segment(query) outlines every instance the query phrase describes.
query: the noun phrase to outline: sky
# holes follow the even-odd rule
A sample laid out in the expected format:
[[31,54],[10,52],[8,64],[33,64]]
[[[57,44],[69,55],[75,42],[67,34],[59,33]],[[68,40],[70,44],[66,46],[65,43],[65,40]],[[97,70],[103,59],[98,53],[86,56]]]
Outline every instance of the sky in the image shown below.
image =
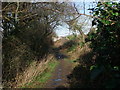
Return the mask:
[[[92,3],[90,2],[99,1],[97,0],[58,0],[56,1],[60,1],[63,2],[61,1],[75,2],[78,7],[80,8],[79,11],[80,13],[84,13],[83,8],[83,1],[85,1],[86,7],[86,12],[85,13],[89,15],[90,14],[88,10],[87,9],[89,8],[89,4],[91,8],[92,7]],[[58,26],[55,30],[56,34],[60,37],[62,36],[63,37],[69,35],[73,34],[71,33],[73,32],[69,30],[67,25],[65,24],[62,25],[64,26]],[[83,25],[83,29],[82,29],[86,35],[88,33],[91,26],[92,20],[93,19],[87,18],[86,22],[85,23],[85,25]],[[57,0],[34,0],[32,1],[43,2],[53,2]],[[85,16],[81,16],[79,19],[79,23],[80,21],[81,23],[85,21],[86,18]],[[2,0],[2,2],[7,2],[5,1],[11,2],[16,1],[14,2],[19,1],[17,0]],[[32,0],[19,0],[21,2],[29,2]],[[107,1],[109,0],[105,0],[103,1]],[[116,0],[119,1],[120,1],[120,0]],[[1,31],[1,27],[0,29]]]
[[[56,34],[60,37],[62,36],[63,37],[67,36],[67,35],[71,35],[72,34],[72,31],[69,30],[68,27],[69,27],[68,25],[65,24],[63,24],[63,26],[59,26],[55,29]],[[85,24],[83,25],[83,28],[82,31],[86,34],[88,33],[91,27],[92,24],[92,19],[85,16],[82,16],[79,18],[79,22],[82,23],[85,21]],[[80,13],[84,13],[84,9],[83,9],[83,2],[78,2],[79,0],[76,0],[77,2],[75,3],[76,5],[79,8],[79,11]],[[92,3],[91,2],[85,2],[86,5],[85,6],[86,7],[85,14],[90,15],[90,13],[89,13],[91,11],[87,10],[89,7],[92,7]],[[85,21],[85,19],[88,19]],[[82,1],[84,1],[82,0]],[[81,1],[81,0],[80,0]],[[93,1],[93,0],[92,0]],[[77,33],[78,34],[78,33]]]
[[[80,8],[79,11],[80,13],[84,13],[83,5],[83,1],[85,1],[86,12],[85,13],[85,14],[90,15],[89,11],[90,12],[91,11],[87,10],[89,7],[94,7],[95,5],[95,3],[93,5],[92,2],[95,2],[100,1],[98,0],[66,0],[69,2],[70,1],[71,2],[75,2],[76,5]],[[81,23],[85,21],[86,18],[87,18],[87,19],[84,25],[83,26],[82,31],[86,34],[87,34],[92,26],[92,18],[85,17],[86,16],[81,16],[79,19],[79,20]],[[72,34],[72,30],[71,32],[68,28],[69,27],[64,24],[63,26],[58,26],[55,31],[58,36],[61,37],[61,36],[64,37],[68,35],[71,35]],[[105,1],[111,1],[109,0],[102,0]],[[59,0],[62,1],[67,1],[65,0]],[[116,0],[117,1],[119,1],[120,3],[120,0]],[[111,0],[114,1],[115,1],[115,0]],[[55,0],[51,0],[53,1]]]

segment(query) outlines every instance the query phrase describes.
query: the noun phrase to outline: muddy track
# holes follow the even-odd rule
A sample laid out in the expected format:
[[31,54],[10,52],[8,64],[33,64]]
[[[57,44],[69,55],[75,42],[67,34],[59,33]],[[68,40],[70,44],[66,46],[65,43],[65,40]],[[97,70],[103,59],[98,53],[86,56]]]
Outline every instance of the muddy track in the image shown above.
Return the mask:
[[59,61],[59,65],[57,66],[55,70],[52,74],[52,77],[50,78],[45,86],[45,88],[69,88],[69,86],[68,82],[67,75],[69,75],[72,70],[72,63],[68,62],[67,60],[61,59]]

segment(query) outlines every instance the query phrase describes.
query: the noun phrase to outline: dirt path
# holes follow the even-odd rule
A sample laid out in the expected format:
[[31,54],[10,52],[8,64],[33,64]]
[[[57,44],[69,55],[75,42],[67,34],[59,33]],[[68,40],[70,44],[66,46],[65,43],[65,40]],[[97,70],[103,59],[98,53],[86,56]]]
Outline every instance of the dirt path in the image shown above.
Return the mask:
[[68,88],[69,86],[67,79],[67,75],[69,75],[72,69],[72,63],[68,62],[67,60],[61,59],[59,60],[59,64],[56,68],[52,75],[52,76],[48,81],[45,87],[46,88]]
[[63,39],[61,40],[55,43],[57,44],[55,46],[57,47],[54,49],[54,53],[56,60],[58,60],[59,63],[55,70],[52,74],[52,77],[48,80],[46,86],[45,84],[45,88],[55,88],[53,89],[60,88],[69,88],[68,80],[67,76],[71,73],[73,66],[72,68],[73,64],[74,63],[72,63],[68,60],[69,56],[67,55],[68,53],[64,50],[65,49],[60,47],[64,47],[64,43],[68,41],[65,39]]

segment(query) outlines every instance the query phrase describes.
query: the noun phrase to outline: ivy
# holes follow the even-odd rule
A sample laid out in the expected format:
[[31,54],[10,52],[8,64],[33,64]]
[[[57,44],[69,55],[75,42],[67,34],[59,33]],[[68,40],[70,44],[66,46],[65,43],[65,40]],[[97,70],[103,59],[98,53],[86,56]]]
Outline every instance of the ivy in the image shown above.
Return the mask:
[[[119,79],[116,79],[115,76],[120,76],[119,70],[120,66],[120,59],[119,61],[120,55],[120,3],[114,2],[98,2],[98,3],[97,7],[94,8],[93,15],[95,16],[99,16],[99,19],[97,18],[94,19],[92,23],[93,23],[93,27],[95,24],[97,27],[97,31],[93,31],[88,34],[88,38],[86,39],[91,42],[90,47],[93,51],[95,56],[97,56],[95,60],[95,63],[91,66],[90,67],[91,73],[91,77],[92,79],[96,79],[96,82],[94,83],[101,82],[100,79],[106,79],[102,81],[105,83],[99,83],[98,87],[99,86],[106,87],[118,87],[120,83]],[[110,85],[114,83],[114,86],[112,86]],[[104,67],[104,71],[103,68],[100,67]],[[98,78],[99,75],[99,80]]]

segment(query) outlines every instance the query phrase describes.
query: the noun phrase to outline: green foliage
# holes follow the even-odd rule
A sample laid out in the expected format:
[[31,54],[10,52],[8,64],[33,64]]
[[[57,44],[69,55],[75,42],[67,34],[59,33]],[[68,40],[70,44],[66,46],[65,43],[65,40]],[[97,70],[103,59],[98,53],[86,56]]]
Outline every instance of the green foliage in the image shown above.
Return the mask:
[[[95,18],[93,21],[93,25],[97,25],[98,30],[90,33],[89,34],[87,39],[90,39],[87,41],[91,41],[91,45],[90,46],[93,50],[94,54],[96,57],[95,61],[93,66],[90,67],[91,73],[91,77],[93,78],[94,76],[94,80],[92,80],[96,82],[96,84],[94,84],[98,87],[102,86],[103,87],[118,87],[120,83],[115,77],[116,74],[120,75],[118,72],[119,72],[120,60],[119,61],[120,55],[120,25],[119,27],[120,23],[120,3],[114,2],[107,2],[101,3],[103,2],[98,2],[97,8],[96,6],[94,9],[94,13],[93,11],[94,16],[99,16],[99,18]],[[100,83],[100,78],[103,79],[105,78],[104,83]],[[116,68],[117,72],[112,73]],[[110,85],[114,83],[115,83],[114,85],[110,86]],[[104,67],[104,70],[100,68],[103,67]],[[97,67],[94,67],[94,65],[97,65]],[[113,73],[112,74],[112,75],[109,74]],[[105,76],[102,76],[103,74]],[[101,76],[99,76],[100,74]],[[99,85],[98,83],[99,81]],[[102,72],[102,75],[101,74]],[[95,80],[96,78],[96,81]]]
[[[91,42],[91,48],[93,48],[94,52],[95,52],[100,55],[99,56],[98,58],[103,59],[104,63],[105,64],[109,64],[114,65],[112,66],[119,64],[116,62],[120,62],[117,59],[119,57],[119,51],[118,51],[120,47],[118,45],[120,44],[119,41],[120,36],[119,32],[119,28],[118,24],[120,24],[119,20],[120,20],[119,10],[119,6],[120,6],[118,3],[114,3],[110,2],[102,3],[102,4],[99,2],[97,7],[95,9],[94,15],[100,15],[98,16],[102,19],[96,19],[98,24],[97,25],[98,31],[97,29],[96,33],[92,32],[94,33],[89,34],[89,39]],[[99,14],[97,13],[98,11],[99,13]],[[114,60],[115,58],[116,58],[116,60]],[[103,62],[102,63],[103,65]]]
[[75,35],[70,35],[66,37],[70,40],[75,40],[77,36]]
[[69,49],[68,47],[68,52],[74,51],[77,47],[76,45],[72,45]]
[[96,65],[92,65],[91,67],[90,65],[90,70],[92,70],[97,67]]
[[85,42],[89,42],[90,46],[90,51],[85,49],[89,49],[89,48],[83,48],[84,52],[84,54],[79,56],[79,65],[75,67],[72,73],[68,76],[70,80],[70,87],[73,88],[84,88],[88,87],[93,88],[119,88],[120,84],[120,59],[119,61],[120,57],[120,3],[114,2],[98,2],[96,7],[93,10],[93,16],[95,17],[93,21],[92,20],[92,24],[97,26],[97,30],[91,30],[91,32],[89,32],[88,36],[85,40],[87,41]]
[[[78,46],[78,43],[74,42],[72,39],[73,42],[68,43],[68,45],[70,45],[70,47],[68,47],[68,50],[66,51],[71,52],[71,51],[75,51]],[[70,44],[71,44],[71,45]]]
[[85,43],[86,42],[80,42],[79,44],[81,48],[84,47]]

